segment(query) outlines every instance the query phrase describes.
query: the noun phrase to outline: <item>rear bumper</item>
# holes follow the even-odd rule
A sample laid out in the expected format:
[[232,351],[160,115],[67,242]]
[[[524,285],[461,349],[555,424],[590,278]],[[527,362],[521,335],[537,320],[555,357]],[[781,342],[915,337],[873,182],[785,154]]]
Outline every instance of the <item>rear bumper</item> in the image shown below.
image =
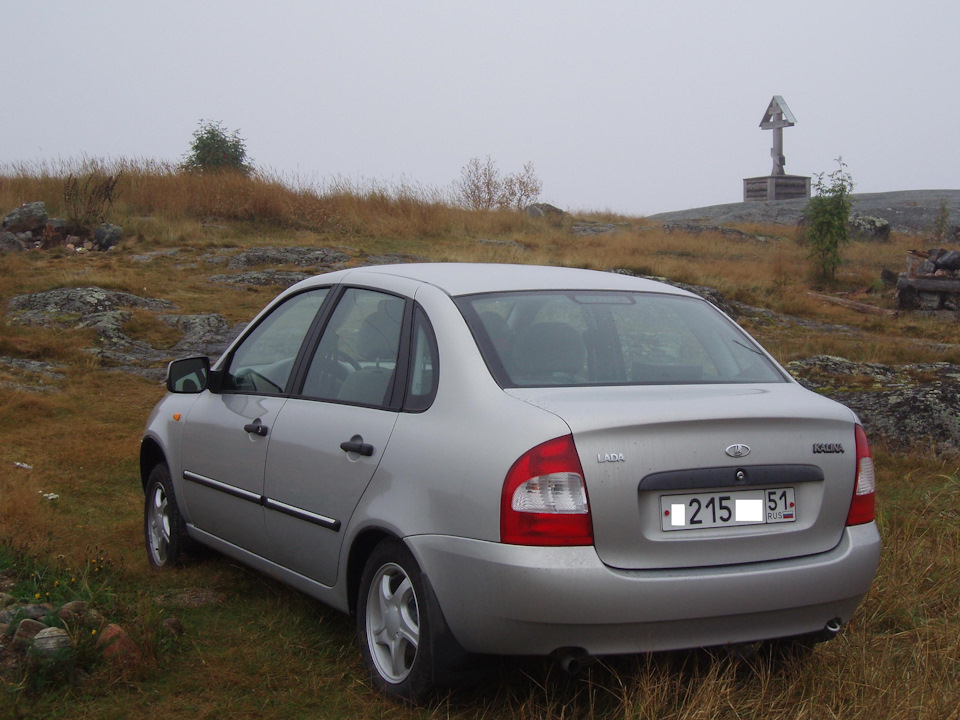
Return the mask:
[[881,541],[876,523],[845,528],[840,544],[829,552],[800,558],[721,567],[627,572],[606,567],[599,559],[593,547],[569,548],[524,547],[446,536],[413,536],[405,539],[432,584],[449,627],[462,646],[473,653],[543,655],[560,648],[581,648],[591,654],[619,654],[747,642],[819,631],[833,618],[847,623],[872,582],[878,565]]

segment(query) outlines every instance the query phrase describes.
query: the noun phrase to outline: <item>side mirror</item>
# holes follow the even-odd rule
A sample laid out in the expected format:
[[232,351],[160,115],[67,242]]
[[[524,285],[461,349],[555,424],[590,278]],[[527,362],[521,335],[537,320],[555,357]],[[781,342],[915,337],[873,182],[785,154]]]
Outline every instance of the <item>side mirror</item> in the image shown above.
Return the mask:
[[198,393],[207,388],[210,371],[210,359],[204,356],[198,356],[173,361],[168,365],[166,383],[168,391],[175,393]]

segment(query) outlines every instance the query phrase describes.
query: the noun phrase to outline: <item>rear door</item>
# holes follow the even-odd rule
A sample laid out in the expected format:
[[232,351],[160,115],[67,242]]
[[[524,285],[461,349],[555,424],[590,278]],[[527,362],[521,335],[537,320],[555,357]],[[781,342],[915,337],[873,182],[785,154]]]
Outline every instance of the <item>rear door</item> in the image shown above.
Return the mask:
[[410,301],[401,296],[364,288],[346,288],[336,305],[305,371],[299,397],[289,398],[278,417],[266,461],[264,499],[266,529],[270,540],[270,557],[283,566],[329,586],[336,581],[344,529],[383,456],[398,415],[405,372],[410,320]]

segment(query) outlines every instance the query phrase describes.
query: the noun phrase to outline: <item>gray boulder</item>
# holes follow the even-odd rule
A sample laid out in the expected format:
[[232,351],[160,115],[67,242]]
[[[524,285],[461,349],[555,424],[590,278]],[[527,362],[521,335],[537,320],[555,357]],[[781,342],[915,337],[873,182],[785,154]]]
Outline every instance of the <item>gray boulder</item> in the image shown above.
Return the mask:
[[0,230],[16,233],[26,232],[41,233],[49,219],[44,202],[33,202],[22,205],[4,217],[0,225]]
[[13,647],[24,650],[29,648],[34,638],[45,626],[40,621],[27,618],[20,621],[14,634],[12,642]]
[[885,241],[889,240],[891,228],[890,223],[883,218],[863,215],[854,215],[849,222],[849,230],[854,237],[862,239]]
[[13,232],[5,231],[0,233],[0,252],[19,252],[24,250],[24,246]]
[[123,230],[121,226],[108,223],[102,223],[94,232],[94,249],[104,251],[108,250],[119,243],[123,237]]
[[543,217],[554,218],[559,218],[566,214],[564,211],[554,206],[547,203],[535,203],[526,207],[525,211],[530,217],[539,218]]
[[73,641],[68,633],[65,629],[57,627],[47,627],[37,632],[33,639],[32,647],[35,652],[44,656],[51,656],[60,651],[73,647]]

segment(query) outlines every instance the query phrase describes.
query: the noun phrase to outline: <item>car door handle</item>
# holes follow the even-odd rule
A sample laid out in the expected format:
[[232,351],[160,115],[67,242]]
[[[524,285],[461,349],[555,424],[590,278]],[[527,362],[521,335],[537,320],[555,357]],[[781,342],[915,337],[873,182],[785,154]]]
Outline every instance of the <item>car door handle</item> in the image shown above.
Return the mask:
[[352,452],[357,453],[363,456],[372,456],[374,449],[372,445],[363,442],[348,441],[340,443],[340,448],[346,452]]
[[247,433],[251,433],[259,436],[264,437],[268,434],[268,427],[262,424],[261,420],[259,418],[251,423],[245,425],[244,429]]

